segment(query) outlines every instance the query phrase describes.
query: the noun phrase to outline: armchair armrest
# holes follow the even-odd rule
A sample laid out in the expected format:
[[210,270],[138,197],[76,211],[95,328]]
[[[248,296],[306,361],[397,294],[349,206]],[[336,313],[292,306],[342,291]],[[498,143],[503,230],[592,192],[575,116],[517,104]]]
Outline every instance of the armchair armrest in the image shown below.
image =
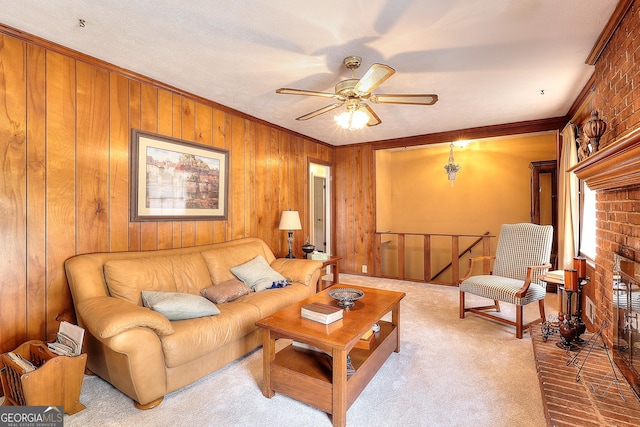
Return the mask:
[[468,267],[467,271],[464,276],[459,279],[458,284],[458,285],[463,281],[470,277],[475,262],[484,261],[490,261],[495,259],[495,256],[480,256],[476,257],[473,257],[469,259]]
[[553,266],[549,263],[541,265],[527,267],[527,274],[525,282],[520,290],[516,293],[516,297],[521,298],[525,296],[530,286],[531,282],[533,278],[533,273],[538,270],[548,269]]
[[104,339],[110,338],[122,332],[135,328],[144,327],[152,329],[159,335],[171,335],[174,331],[170,322],[164,315],[150,309],[136,305],[122,299],[105,296],[99,296],[83,300],[77,305],[78,312],[84,324],[91,334],[97,338]]
[[288,280],[302,283],[308,286],[312,285],[315,286],[315,283],[310,283],[315,272],[322,267],[322,262],[316,260],[298,259],[278,258],[271,263],[271,267],[282,275]]

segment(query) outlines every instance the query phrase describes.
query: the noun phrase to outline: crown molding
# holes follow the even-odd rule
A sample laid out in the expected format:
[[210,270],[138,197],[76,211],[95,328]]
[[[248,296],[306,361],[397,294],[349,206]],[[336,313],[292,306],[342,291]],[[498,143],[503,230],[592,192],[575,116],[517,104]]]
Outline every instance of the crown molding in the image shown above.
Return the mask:
[[599,58],[603,52],[634,1],[635,0],[620,0],[610,18],[591,51],[585,62],[588,65],[595,65]]

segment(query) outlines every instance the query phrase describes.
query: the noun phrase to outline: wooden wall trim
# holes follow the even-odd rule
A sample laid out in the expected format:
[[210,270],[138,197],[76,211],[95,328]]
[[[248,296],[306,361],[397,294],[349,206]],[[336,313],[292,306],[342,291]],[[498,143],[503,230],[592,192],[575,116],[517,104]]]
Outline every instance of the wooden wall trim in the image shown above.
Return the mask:
[[601,55],[607,46],[610,40],[635,0],[620,0],[617,5],[614,11],[591,51],[585,62],[588,65],[595,65]]
[[537,120],[509,123],[497,125],[477,127],[436,133],[402,138],[377,141],[366,144],[372,146],[374,150],[405,147],[438,143],[461,140],[470,140],[494,137],[552,131],[559,130],[563,128],[569,120],[566,116]]
[[568,112],[567,117],[576,124],[580,123],[584,118],[589,116],[591,110],[591,106],[595,89],[595,72],[587,82],[578,96],[574,101]]
[[261,119],[255,117],[219,103],[143,75],[80,52],[64,46],[0,23],[0,34],[5,34],[26,42],[46,49],[53,52],[59,53],[72,59],[84,62],[97,67],[105,69],[107,71],[119,74],[131,80],[150,85],[189,98],[218,110],[261,124],[269,126],[315,143],[324,145],[332,148],[335,146],[310,137]]

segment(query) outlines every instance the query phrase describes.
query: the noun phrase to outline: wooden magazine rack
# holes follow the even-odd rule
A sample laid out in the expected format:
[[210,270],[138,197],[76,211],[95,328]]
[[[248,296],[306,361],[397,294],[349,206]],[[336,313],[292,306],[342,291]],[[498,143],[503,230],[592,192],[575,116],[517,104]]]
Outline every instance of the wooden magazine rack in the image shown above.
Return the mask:
[[0,376],[5,397],[3,406],[64,406],[64,412],[70,415],[85,409],[79,400],[86,363],[87,354],[83,354],[72,357],[58,355],[50,351],[46,344],[41,341],[27,341],[12,352],[34,363],[36,369],[28,372],[13,361],[5,354],[0,355]]

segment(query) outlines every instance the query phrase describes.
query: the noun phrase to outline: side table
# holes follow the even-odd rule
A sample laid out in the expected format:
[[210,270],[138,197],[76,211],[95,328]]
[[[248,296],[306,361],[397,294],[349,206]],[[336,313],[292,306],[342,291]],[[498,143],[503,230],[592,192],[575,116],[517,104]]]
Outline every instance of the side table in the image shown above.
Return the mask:
[[547,274],[540,276],[540,279],[546,283],[546,288],[547,292],[557,292],[557,286],[564,286],[564,270],[555,270],[553,271],[549,271]]
[[332,280],[331,285],[325,286],[324,281],[320,278],[317,285],[317,292],[321,291],[327,287],[339,283],[339,260],[341,260],[341,256],[329,256],[328,260],[319,260],[323,263],[321,268],[324,269],[328,266],[332,266]]

